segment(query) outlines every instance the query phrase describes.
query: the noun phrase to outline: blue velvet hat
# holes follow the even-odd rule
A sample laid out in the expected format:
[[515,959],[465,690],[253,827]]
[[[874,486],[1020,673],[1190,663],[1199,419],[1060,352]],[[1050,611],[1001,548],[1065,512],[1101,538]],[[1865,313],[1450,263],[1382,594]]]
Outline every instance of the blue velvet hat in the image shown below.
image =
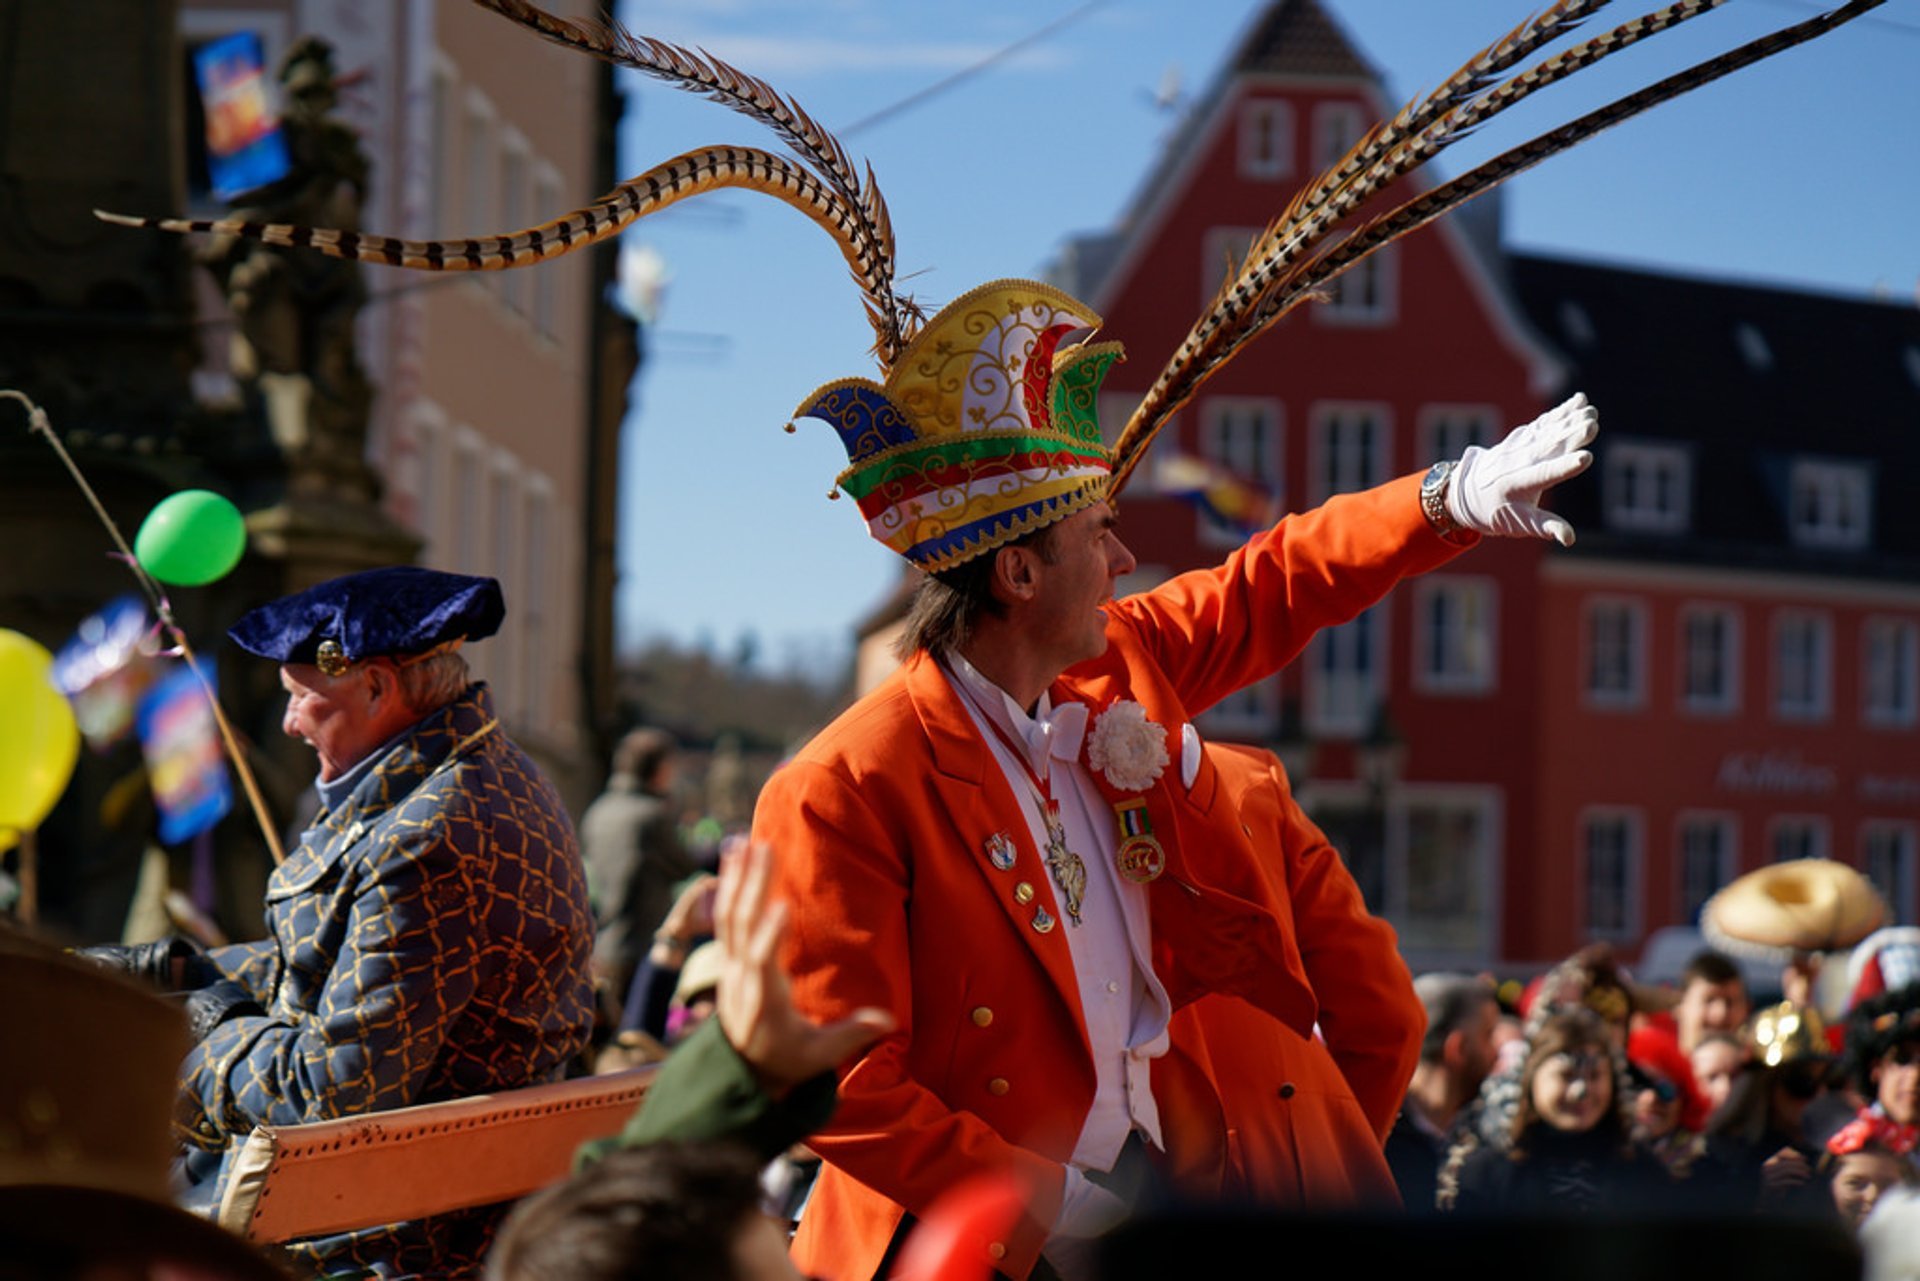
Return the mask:
[[418,656],[495,634],[505,614],[502,593],[497,580],[404,566],[370,570],[337,578],[249,611],[230,629],[229,636],[245,651],[281,663],[312,663],[331,675],[340,675],[353,662],[372,657]]

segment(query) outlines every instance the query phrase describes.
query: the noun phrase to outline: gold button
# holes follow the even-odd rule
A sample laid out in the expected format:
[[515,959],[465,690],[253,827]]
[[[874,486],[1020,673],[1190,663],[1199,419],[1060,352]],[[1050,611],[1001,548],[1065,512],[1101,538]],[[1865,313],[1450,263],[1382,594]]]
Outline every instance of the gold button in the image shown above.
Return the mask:
[[1024,881],[1017,884],[1014,891],[1015,902],[1023,906],[1033,899],[1035,892],[1032,884]]
[[997,1077],[990,1080],[987,1086],[989,1093],[998,1096],[1005,1096],[1010,1091],[1010,1084],[1006,1079]]
[[989,1026],[994,1018],[994,1012],[988,1007],[982,1006],[974,1008],[971,1012],[971,1018],[975,1025],[983,1028]]
[[993,1242],[988,1245],[987,1250],[990,1257],[997,1261],[1004,1259],[1007,1252],[1006,1247],[1003,1243],[997,1242]]

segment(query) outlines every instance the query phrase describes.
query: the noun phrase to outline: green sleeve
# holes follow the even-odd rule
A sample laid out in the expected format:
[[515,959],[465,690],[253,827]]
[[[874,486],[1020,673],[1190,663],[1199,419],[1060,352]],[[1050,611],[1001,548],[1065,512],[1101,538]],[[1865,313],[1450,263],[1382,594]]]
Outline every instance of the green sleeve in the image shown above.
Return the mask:
[[832,1115],[836,1099],[835,1078],[829,1071],[797,1086],[783,1099],[775,1100],[761,1087],[752,1070],[724,1037],[717,1018],[710,1018],[670,1055],[657,1073],[638,1111],[619,1135],[583,1145],[575,1157],[576,1170],[614,1150],[665,1141],[733,1141],[745,1145],[768,1161],[822,1127]]

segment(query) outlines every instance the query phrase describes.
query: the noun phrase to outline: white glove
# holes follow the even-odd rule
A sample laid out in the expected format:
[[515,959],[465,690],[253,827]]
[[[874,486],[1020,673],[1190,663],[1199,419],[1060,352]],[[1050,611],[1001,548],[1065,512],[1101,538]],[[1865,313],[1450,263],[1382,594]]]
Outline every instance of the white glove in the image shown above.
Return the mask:
[[1570,524],[1538,507],[1543,491],[1584,471],[1592,462],[1592,453],[1584,448],[1597,433],[1598,415],[1582,392],[1526,425],[1516,428],[1492,448],[1469,447],[1452,472],[1446,496],[1447,513],[1456,524],[1489,535],[1552,538],[1564,546],[1571,546],[1576,536]]

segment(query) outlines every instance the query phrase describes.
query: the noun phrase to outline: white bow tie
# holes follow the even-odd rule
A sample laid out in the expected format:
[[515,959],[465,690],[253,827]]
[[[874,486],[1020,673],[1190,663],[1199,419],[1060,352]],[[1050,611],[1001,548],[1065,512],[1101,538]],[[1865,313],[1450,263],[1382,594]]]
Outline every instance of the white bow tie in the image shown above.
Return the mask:
[[1050,758],[1071,761],[1077,758],[1083,743],[1088,723],[1088,708],[1080,702],[1066,701],[1055,705],[1046,713],[1033,719],[1029,742],[1034,756],[1044,763]]

